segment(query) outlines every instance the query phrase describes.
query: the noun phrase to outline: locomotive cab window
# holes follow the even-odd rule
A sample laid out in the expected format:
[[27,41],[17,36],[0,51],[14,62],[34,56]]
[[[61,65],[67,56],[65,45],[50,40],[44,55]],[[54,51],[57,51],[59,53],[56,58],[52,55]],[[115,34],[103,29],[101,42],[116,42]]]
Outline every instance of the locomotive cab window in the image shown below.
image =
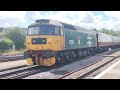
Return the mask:
[[62,35],[60,34],[64,32],[61,31],[61,28],[56,26],[50,25],[42,25],[38,26],[32,26],[28,28],[27,34],[30,35],[55,35],[59,36]]
[[35,26],[37,27],[32,27],[28,28],[27,34],[30,35],[39,35],[39,27]]
[[63,36],[63,29],[59,27],[55,27],[55,35],[62,36]]
[[54,35],[55,29],[55,27],[54,26],[46,25],[42,25],[41,27],[40,25],[39,34],[42,35]]
[[60,28],[61,36],[63,36],[63,28]]
[[60,28],[59,27],[55,27],[55,35],[60,35]]

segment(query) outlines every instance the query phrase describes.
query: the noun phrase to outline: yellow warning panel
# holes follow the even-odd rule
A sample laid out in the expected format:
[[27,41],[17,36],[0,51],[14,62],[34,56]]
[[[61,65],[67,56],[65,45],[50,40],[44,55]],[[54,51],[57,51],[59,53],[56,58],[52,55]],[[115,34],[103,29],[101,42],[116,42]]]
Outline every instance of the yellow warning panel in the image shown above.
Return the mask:
[[53,66],[51,65],[55,64],[55,57],[50,57],[52,58],[43,59],[45,60],[40,60],[41,64],[41,65],[46,66]]
[[27,65],[29,66],[33,65],[32,59],[31,58],[27,58]]

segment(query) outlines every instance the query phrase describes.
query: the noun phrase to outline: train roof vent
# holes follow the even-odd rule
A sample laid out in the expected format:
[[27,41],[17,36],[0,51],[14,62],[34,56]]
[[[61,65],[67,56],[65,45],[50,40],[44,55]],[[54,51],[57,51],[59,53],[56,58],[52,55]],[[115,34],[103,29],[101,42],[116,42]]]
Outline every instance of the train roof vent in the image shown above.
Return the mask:
[[74,30],[76,30],[74,26],[72,25],[70,25],[70,28]]
[[76,30],[73,25],[68,24],[64,23],[62,23],[64,27],[64,28],[73,29],[71,30]]
[[46,19],[39,19],[41,20],[37,20],[34,22],[44,24],[45,23],[49,23],[50,20]]

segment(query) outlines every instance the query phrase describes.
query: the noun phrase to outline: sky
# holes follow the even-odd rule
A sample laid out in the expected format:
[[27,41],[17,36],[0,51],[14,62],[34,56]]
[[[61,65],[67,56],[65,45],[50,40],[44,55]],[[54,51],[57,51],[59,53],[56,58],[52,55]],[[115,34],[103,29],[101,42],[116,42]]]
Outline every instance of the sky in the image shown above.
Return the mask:
[[31,24],[35,22],[35,20],[40,19],[51,19],[56,20],[67,23],[80,26],[86,28],[94,28],[98,29],[105,28],[109,29],[120,30],[120,11],[0,11],[0,27],[4,27],[17,26],[24,27],[26,28]]

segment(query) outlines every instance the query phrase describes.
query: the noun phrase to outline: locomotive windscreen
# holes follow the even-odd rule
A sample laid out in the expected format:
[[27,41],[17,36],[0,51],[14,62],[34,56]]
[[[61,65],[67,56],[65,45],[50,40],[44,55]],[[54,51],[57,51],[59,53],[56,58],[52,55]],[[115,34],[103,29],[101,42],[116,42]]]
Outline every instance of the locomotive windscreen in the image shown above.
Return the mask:
[[55,26],[49,25],[43,25],[39,26],[32,26],[28,28],[28,30],[27,34],[30,35],[60,35],[60,28]]

